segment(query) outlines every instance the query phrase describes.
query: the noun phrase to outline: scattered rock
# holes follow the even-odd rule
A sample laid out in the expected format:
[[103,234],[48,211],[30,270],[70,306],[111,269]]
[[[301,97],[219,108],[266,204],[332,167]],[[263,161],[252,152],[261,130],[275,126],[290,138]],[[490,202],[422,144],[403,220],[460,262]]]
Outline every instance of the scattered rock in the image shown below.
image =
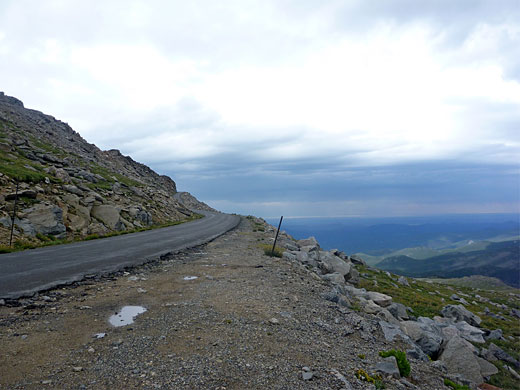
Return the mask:
[[483,382],[483,378],[481,374],[481,368],[478,360],[474,353],[475,348],[467,341],[458,336],[454,336],[447,343],[440,357],[440,360],[445,363],[449,373],[452,374],[458,374],[475,384],[479,384]]
[[386,376],[391,376],[397,379],[401,378],[400,374],[396,359],[393,355],[383,359],[383,361],[376,364],[375,368],[374,366],[374,371],[375,371],[382,374]]
[[441,310],[441,314],[446,318],[451,318],[457,322],[464,321],[471,325],[475,326],[479,326],[481,322],[481,318],[472,313],[461,305],[448,305]]
[[410,285],[408,281],[405,276],[400,276],[397,281],[398,283],[407,287],[410,287]]

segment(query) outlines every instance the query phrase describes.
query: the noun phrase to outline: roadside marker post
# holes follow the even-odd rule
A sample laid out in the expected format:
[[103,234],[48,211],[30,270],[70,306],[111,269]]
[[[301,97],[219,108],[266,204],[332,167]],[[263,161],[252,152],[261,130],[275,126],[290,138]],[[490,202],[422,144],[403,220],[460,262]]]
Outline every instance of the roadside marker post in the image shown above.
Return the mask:
[[272,254],[274,257],[274,252],[277,240],[279,233],[283,218],[283,216],[281,216],[277,231],[273,245],[272,250]]
[[10,239],[9,244],[10,248],[12,246],[12,242],[14,227],[15,220],[16,216],[16,211],[18,198],[19,182],[17,178],[16,180],[16,190],[15,195],[13,212],[12,219],[10,235]]

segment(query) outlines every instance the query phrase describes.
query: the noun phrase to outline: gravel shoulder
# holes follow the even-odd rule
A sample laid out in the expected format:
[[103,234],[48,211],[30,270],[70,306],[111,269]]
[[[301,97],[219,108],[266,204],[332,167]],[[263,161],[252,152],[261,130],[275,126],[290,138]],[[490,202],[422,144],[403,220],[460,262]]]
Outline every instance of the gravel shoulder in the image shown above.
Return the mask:
[[[355,378],[357,369],[369,371],[380,359],[378,351],[400,347],[399,343],[385,341],[375,317],[327,301],[320,296],[331,287],[307,270],[286,260],[265,256],[258,244],[272,242],[273,231],[253,231],[249,220],[243,218],[238,227],[207,244],[158,261],[107,277],[92,278],[72,286],[48,291],[32,299],[19,300],[19,306],[0,306],[0,389],[323,389],[370,389],[372,385]],[[407,381],[385,380],[386,388],[445,389],[441,374],[430,364],[411,360],[412,376]],[[108,318],[125,305],[140,305],[147,309],[133,324],[117,328],[108,324]],[[308,369],[312,378],[304,381],[302,373]],[[107,334],[101,338],[93,338],[98,333]]]

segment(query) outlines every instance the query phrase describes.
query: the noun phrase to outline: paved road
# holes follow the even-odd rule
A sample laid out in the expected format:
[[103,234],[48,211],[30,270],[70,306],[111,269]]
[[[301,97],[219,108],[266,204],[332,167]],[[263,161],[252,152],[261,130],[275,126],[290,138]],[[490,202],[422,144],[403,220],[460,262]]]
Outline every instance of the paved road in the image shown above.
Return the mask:
[[0,298],[15,298],[31,295],[35,292],[80,280],[89,274],[101,274],[116,271],[131,265],[138,265],[157,258],[164,254],[203,244],[234,228],[240,220],[239,216],[201,211],[197,211],[206,217],[192,222],[165,228],[101,239],[48,247],[0,255]]

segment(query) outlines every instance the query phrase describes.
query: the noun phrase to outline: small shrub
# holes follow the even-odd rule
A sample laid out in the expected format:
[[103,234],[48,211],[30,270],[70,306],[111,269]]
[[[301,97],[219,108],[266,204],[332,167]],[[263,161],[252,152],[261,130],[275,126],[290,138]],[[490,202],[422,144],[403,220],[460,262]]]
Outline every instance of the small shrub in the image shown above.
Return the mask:
[[460,385],[446,378],[445,380],[444,378],[444,384],[449,387],[450,387],[454,390],[470,390],[470,388],[469,387],[464,385]]
[[282,249],[275,247],[274,252],[272,250],[272,245],[266,244],[261,244],[260,246],[263,250],[265,255],[272,257],[276,257],[280,258],[283,256],[283,252]]
[[383,389],[386,387],[385,386],[380,375],[375,375],[372,377],[364,370],[359,368],[356,372],[356,377],[361,380],[375,385],[376,389]]
[[400,374],[403,377],[408,377],[410,373],[410,365],[407,359],[406,358],[406,353],[402,351],[398,350],[390,350],[388,351],[380,351],[379,355],[384,358],[391,356],[394,356],[396,359]]
[[358,354],[357,356],[361,359],[365,359],[366,355],[365,357],[365,354]]

